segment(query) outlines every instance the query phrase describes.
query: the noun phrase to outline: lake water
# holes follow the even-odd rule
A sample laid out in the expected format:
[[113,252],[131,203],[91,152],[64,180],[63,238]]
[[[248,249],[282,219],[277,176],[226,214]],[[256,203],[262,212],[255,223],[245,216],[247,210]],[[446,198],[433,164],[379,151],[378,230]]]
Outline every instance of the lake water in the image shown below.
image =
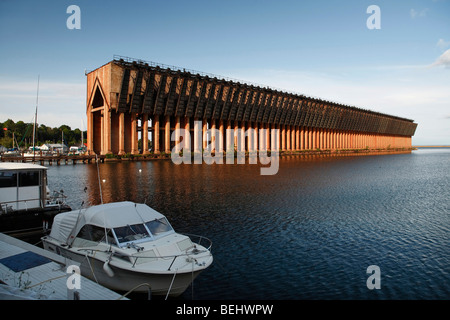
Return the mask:
[[[146,203],[167,216],[176,231],[204,235],[213,241],[214,264],[195,280],[193,288],[189,288],[179,299],[270,299],[281,300],[304,299],[450,299],[450,149],[420,149],[407,154],[358,156],[293,156],[281,158],[278,174],[271,176],[260,176],[260,165],[193,165],[175,165],[169,160],[138,162],[106,163],[98,165],[104,202],[127,200]],[[48,172],[50,190],[63,189],[72,208],[101,203],[96,164],[50,166]],[[366,283],[370,275],[366,269],[373,264],[380,268],[380,289],[369,290]]]

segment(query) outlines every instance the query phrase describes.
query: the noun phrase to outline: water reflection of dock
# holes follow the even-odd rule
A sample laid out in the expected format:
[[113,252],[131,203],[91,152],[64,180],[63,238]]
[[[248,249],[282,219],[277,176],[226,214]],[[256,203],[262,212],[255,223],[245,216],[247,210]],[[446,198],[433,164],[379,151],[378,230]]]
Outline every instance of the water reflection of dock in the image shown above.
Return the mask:
[[37,155],[35,156],[7,156],[3,155],[0,157],[2,162],[20,162],[24,163],[26,162],[39,163],[42,165],[48,164],[49,166],[54,164],[59,165],[62,163],[67,164],[90,163],[96,160],[96,158],[103,163],[105,159],[106,155],[43,155]]

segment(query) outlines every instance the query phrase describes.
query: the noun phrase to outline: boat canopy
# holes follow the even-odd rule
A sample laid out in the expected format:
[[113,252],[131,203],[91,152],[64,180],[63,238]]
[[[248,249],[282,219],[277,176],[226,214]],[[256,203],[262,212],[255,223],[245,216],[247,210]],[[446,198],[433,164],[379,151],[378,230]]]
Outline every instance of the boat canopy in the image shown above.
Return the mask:
[[[145,224],[149,228],[153,221],[161,221],[163,218],[166,222],[164,215],[144,204],[139,204],[132,202],[124,201],[126,202],[119,202],[99,205],[84,209],[61,213],[55,216],[50,236],[55,239],[62,242],[67,243],[69,238],[76,237],[80,230],[86,225],[88,225],[110,230],[120,230],[120,228]],[[169,224],[168,231],[173,231]],[[154,231],[150,230],[151,234]],[[119,238],[118,242],[121,242]]]
[[0,162],[0,169],[1,171],[14,170],[47,170],[47,167],[39,165],[34,164],[22,163],[4,162]]

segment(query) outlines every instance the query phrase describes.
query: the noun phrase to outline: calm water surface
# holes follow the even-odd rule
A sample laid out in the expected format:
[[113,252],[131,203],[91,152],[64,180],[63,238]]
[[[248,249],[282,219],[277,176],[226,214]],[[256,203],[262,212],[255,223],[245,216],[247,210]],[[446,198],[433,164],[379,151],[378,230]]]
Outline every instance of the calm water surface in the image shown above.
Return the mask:
[[[213,241],[214,264],[194,281],[194,287],[187,290],[180,299],[450,299],[450,149],[420,149],[409,154],[365,156],[315,157],[281,157],[279,172],[273,176],[260,176],[260,165],[174,165],[170,160],[145,162],[107,163],[99,165],[104,202],[127,200],[146,203],[167,216],[176,231],[205,235]],[[84,204],[100,204],[100,195],[96,164],[91,164],[49,166],[49,187],[53,190],[63,189],[68,196],[68,203],[75,209]],[[365,284],[369,276],[366,272],[369,265],[378,265],[381,271],[381,290],[369,290]]]

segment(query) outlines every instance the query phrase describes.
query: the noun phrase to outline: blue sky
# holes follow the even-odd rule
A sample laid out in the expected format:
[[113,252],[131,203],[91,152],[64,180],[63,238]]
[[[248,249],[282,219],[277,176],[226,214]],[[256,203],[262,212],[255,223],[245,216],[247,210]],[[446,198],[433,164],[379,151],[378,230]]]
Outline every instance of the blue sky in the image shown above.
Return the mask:
[[[376,0],[332,1],[212,1],[20,1],[0,0],[0,122],[9,119],[32,122],[36,103],[37,76],[40,75],[39,111],[38,122],[52,126],[69,125],[73,128],[86,127],[86,82],[85,71],[94,69],[110,61],[115,54],[173,65],[239,79],[412,119],[419,124],[412,144],[450,144],[450,0],[380,1]],[[69,5],[79,5],[81,12],[81,30],[68,30],[65,22],[71,15],[65,12]],[[369,30],[365,23],[370,16],[366,11],[370,5],[378,5],[381,13],[381,30]]]

